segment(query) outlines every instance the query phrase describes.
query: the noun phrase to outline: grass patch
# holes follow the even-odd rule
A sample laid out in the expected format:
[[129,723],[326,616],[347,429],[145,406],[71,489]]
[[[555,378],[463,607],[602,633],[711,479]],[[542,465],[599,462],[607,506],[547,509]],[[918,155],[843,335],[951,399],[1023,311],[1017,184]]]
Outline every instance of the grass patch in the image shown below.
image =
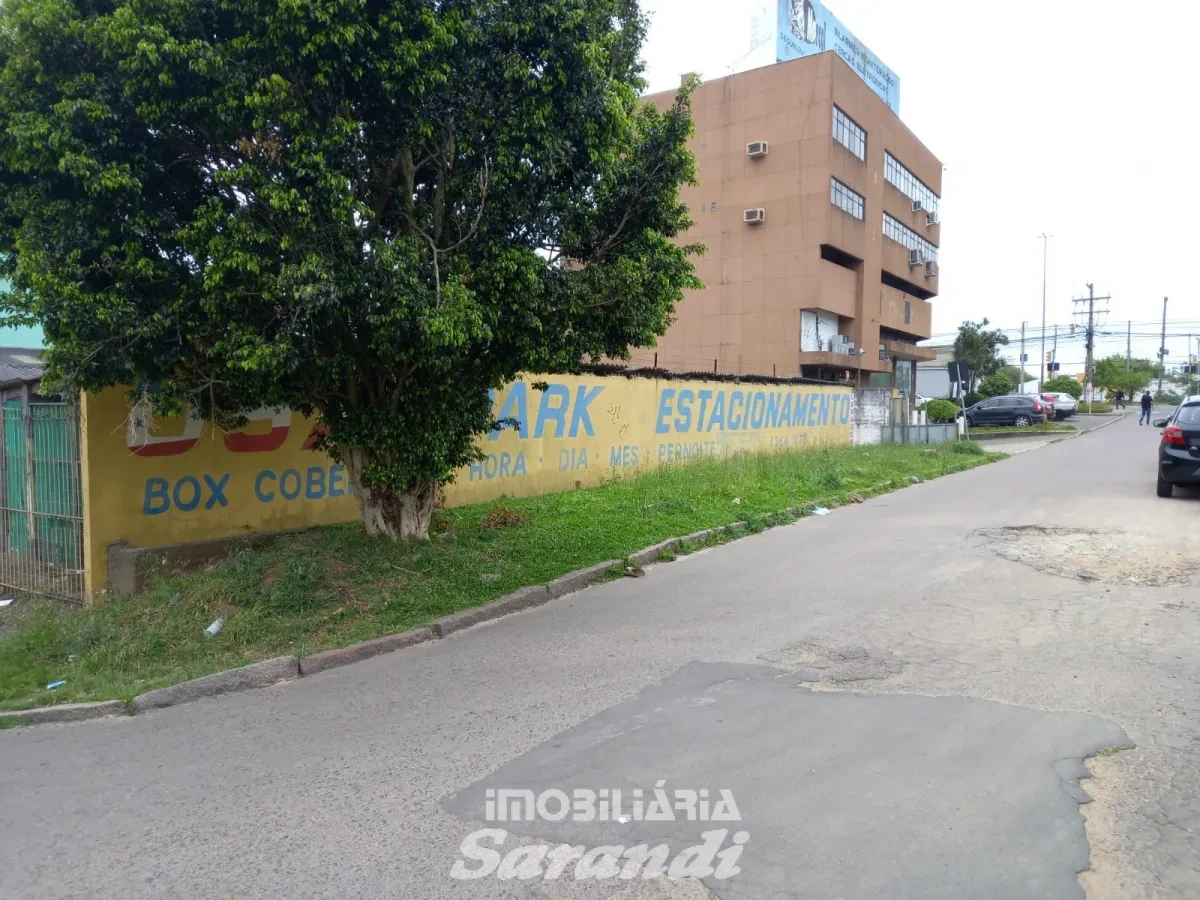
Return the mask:
[[[939,449],[892,445],[739,455],[666,466],[637,477],[615,478],[596,488],[438,511],[431,541],[405,545],[363,535],[357,525],[332,526],[274,538],[196,573],[155,575],[144,593],[73,613],[58,605],[30,603],[14,632],[0,639],[0,708],[21,709],[55,703],[131,698],[140,692],[282,654],[303,655],[413,628],[438,617],[487,602],[526,585],[544,583],[574,569],[626,556],[662,540],[742,520],[748,525],[713,538],[719,543],[796,518],[780,510],[839,505],[947,474],[1001,458],[970,445],[954,444]],[[222,614],[227,618],[219,635],[207,640],[203,629]],[[51,693],[44,686],[59,679],[68,684]]]
[[1109,414],[1113,412],[1113,407],[1111,403],[1105,402],[1097,402],[1090,404],[1083,401],[1078,401],[1078,414],[1088,414],[1090,409],[1091,414]]
[[32,720],[26,717],[6,717],[0,718],[0,731],[20,727],[27,726],[32,724]]
[[1102,748],[1097,751],[1096,756],[1103,757],[1110,757],[1122,753],[1126,748],[1114,745]]

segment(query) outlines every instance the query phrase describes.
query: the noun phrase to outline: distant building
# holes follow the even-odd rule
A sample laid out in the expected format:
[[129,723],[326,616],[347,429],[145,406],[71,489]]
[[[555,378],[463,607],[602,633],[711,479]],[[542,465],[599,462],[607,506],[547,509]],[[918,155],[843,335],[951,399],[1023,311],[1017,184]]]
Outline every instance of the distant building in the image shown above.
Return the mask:
[[[693,94],[696,134],[690,143],[698,162],[698,185],[681,191],[696,224],[682,239],[706,244],[709,252],[696,263],[707,289],[689,294],[677,309],[677,319],[655,348],[635,351],[634,363],[682,371],[715,371],[733,374],[796,375],[914,391],[916,362],[933,359],[935,351],[916,345],[931,334],[931,299],[938,293],[939,211],[942,166],[867,83],[834,52],[825,52],[705,82]],[[672,103],[674,91],[648,97],[662,108]]]
[[917,362],[916,392],[928,398],[947,398],[951,397],[948,363],[954,360],[953,344],[927,345],[923,348],[934,352],[934,358]]

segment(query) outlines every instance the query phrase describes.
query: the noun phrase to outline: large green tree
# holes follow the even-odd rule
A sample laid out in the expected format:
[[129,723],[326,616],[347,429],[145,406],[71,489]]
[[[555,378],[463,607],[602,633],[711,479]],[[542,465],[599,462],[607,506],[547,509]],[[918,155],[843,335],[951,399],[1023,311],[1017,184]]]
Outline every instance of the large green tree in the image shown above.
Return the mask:
[[966,321],[960,327],[953,346],[954,360],[967,363],[969,374],[969,389],[973,392],[981,379],[996,372],[1004,366],[1004,361],[999,354],[999,348],[1008,344],[1009,339],[1001,330],[988,330],[989,320],[985,318],[979,322]]
[[237,424],[242,411],[283,404],[320,417],[329,430],[321,443],[349,471],[367,531],[403,538],[427,535],[437,487],[475,456],[473,438],[496,425],[488,393],[523,371],[570,371],[590,357],[620,357],[664,332],[684,289],[698,286],[689,257],[703,248],[674,241],[690,224],[677,190],[694,179],[688,89],[663,112],[639,101],[644,18],[633,0],[6,0],[0,11],[0,260],[14,287],[0,301],[14,320],[41,321],[48,339],[51,377],[68,389],[158,383],[149,401],[162,412],[190,409],[221,424]]
[[1110,395],[1122,390],[1128,398],[1147,388],[1151,379],[1151,373],[1157,371],[1157,365],[1146,359],[1130,360],[1127,368],[1127,359],[1121,355],[1111,355],[1095,362],[1093,368],[1093,385],[1104,388]]

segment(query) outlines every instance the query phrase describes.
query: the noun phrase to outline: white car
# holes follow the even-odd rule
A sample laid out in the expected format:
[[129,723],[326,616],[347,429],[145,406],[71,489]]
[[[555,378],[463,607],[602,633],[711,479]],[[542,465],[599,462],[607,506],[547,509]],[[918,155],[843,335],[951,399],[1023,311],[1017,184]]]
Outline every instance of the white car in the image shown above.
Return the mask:
[[1052,404],[1054,409],[1054,416],[1056,420],[1064,420],[1076,414],[1078,410],[1078,403],[1071,394],[1063,392],[1045,392],[1041,396],[1045,401]]

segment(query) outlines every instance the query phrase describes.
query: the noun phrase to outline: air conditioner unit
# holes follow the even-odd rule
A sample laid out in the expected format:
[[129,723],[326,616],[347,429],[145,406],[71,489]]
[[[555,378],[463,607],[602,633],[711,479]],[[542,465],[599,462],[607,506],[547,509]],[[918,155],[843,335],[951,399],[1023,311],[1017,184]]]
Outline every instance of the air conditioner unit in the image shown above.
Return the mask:
[[938,213],[934,211],[930,211],[927,216],[927,227],[931,227],[938,226],[940,223]]
[[924,207],[921,200],[914,200],[912,203],[912,209],[913,213],[922,211]]
[[748,209],[744,210],[743,222],[746,224],[756,225],[765,222],[765,209],[760,208]]
[[910,267],[917,267],[922,265],[926,262],[924,252],[919,249],[910,249],[909,254],[909,263]]
[[768,154],[769,146],[768,142],[764,141],[748,142],[746,149],[747,156],[751,158],[759,158],[764,157]]
[[937,261],[931,260],[925,261],[925,276],[928,278],[933,278],[938,277],[939,269]]

